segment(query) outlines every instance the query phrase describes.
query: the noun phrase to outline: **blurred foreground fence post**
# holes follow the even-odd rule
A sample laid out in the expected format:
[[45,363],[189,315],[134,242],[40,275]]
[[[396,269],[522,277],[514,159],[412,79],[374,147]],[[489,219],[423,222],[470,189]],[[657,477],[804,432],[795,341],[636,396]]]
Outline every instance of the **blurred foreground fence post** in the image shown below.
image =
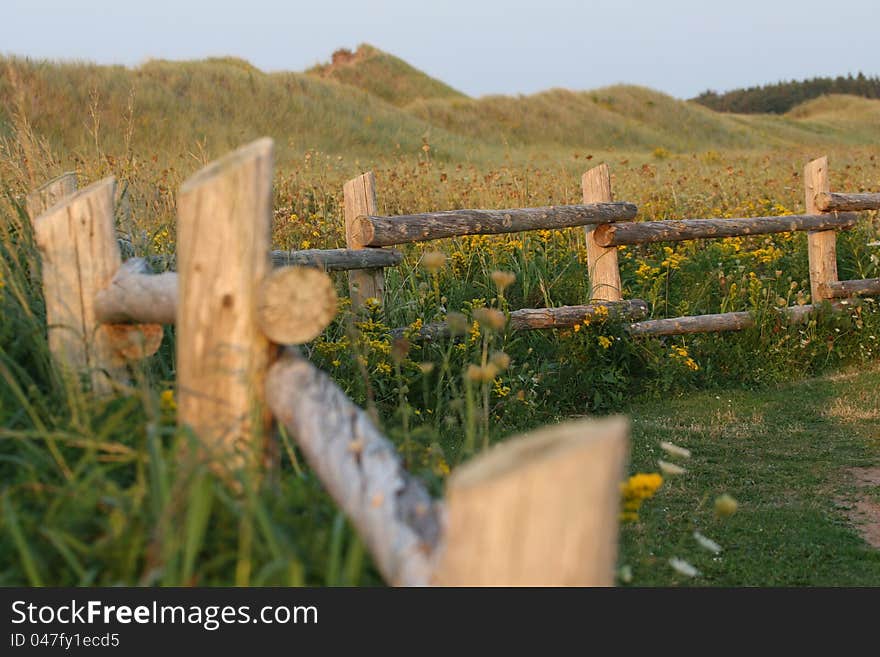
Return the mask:
[[[66,197],[76,192],[77,188],[77,178],[75,172],[67,172],[47,182],[26,196],[26,209],[31,222],[31,226],[35,229],[37,217]],[[40,286],[40,266],[38,257],[28,257],[31,282]]]
[[40,215],[66,197],[76,192],[77,188],[76,172],[66,172],[44,184],[36,190],[27,195],[26,202],[26,208],[32,222]]
[[441,585],[492,586],[613,586],[617,549],[618,519],[620,508],[620,488],[628,453],[628,421],[621,416],[604,419],[572,421],[534,431],[517,438],[509,439],[455,470],[448,480],[445,504],[447,508],[445,535],[434,582]]
[[[378,206],[376,198],[375,180],[372,172],[368,172],[345,183],[343,189],[346,244],[349,249],[360,249],[364,248],[354,234],[354,229],[360,216],[378,214]],[[362,307],[367,299],[373,298],[384,303],[384,270],[380,268],[349,271],[348,275],[351,301],[354,309]]]
[[[35,238],[42,257],[42,275],[48,327],[48,337],[50,352],[63,371],[72,375],[87,374],[96,393],[108,394],[116,384],[127,384],[126,359],[150,354],[157,348],[162,334],[161,326],[154,325],[122,325],[102,324],[96,316],[95,301],[98,292],[108,285],[122,262],[114,226],[114,198],[116,181],[110,176],[78,192],[65,196],[34,219]],[[54,195],[71,188],[71,177],[67,174],[53,181],[54,189],[40,191],[32,206],[35,210]]]
[[[812,304],[819,305],[823,300],[833,298],[831,286],[838,281],[838,275],[836,255],[836,243],[837,235],[835,230],[808,231],[808,254]],[[804,169],[805,207],[806,214],[819,214],[817,197],[830,192],[827,155],[807,163]]]
[[[602,224],[585,225],[585,231],[588,267],[591,289],[591,301],[618,301],[622,299],[620,273],[618,263],[617,247],[602,247],[595,241],[595,229]],[[597,203],[612,203],[612,196],[610,172],[608,165],[603,163],[584,173],[582,178],[583,200],[584,204]]]
[[273,196],[272,187],[274,148],[272,140],[266,137],[234,151],[197,172],[182,185],[178,198],[178,274],[179,296],[176,319],[177,330],[178,424],[190,427],[198,438],[202,457],[224,476],[256,467],[268,435],[270,418],[263,403],[264,378],[273,352],[272,345],[259,328],[257,314],[257,290],[270,271],[270,246]]

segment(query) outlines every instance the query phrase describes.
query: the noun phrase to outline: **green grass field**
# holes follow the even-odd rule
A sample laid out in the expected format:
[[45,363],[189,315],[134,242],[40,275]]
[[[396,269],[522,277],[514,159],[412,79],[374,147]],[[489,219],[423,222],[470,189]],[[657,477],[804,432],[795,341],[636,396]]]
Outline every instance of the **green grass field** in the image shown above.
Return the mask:
[[[357,537],[288,441],[282,441],[282,468],[242,496],[233,496],[209,474],[176,459],[180,444],[193,438],[175,428],[173,328],[168,327],[160,353],[133,369],[133,386],[110,400],[95,399],[59,376],[49,360],[35,246],[23,203],[26,192],[65,170],[76,170],[81,185],[114,174],[132,212],[118,224],[137,256],[175,251],[175,195],[182,181],[212,159],[258,136],[271,135],[277,144],[273,241],[278,248],[329,248],[343,246],[342,183],[365,170],[375,171],[381,213],[393,214],[462,207],[504,208],[579,202],[581,172],[603,160],[611,166],[616,199],[637,203],[642,218],[737,217],[795,213],[803,209],[802,165],[827,152],[833,190],[880,191],[880,101],[843,97],[817,98],[781,116],[722,114],[645,89],[624,86],[585,92],[554,90],[528,97],[468,98],[385,53],[367,47],[348,61],[302,73],[264,73],[238,59],[148,63],[136,69],[3,58],[0,68],[0,584],[361,585],[381,582]],[[863,299],[844,314],[821,313],[805,326],[781,326],[770,308],[810,302],[805,234],[789,234],[625,248],[619,252],[625,297],[645,299],[653,317],[745,310],[755,313],[759,326],[742,333],[634,340],[613,322],[597,322],[570,330],[499,334],[472,322],[479,307],[510,309],[583,303],[591,295],[582,230],[564,230],[409,245],[402,266],[387,272],[387,306],[355,315],[344,301],[338,319],[306,350],[359,404],[374,404],[384,431],[397,442],[408,465],[439,495],[449,471],[491,442],[569,417],[623,412],[632,418],[632,472],[657,473],[661,440],[688,448],[687,475],[669,476],[632,522],[622,524],[620,563],[635,585],[868,585],[880,581],[880,561],[849,518],[857,500],[877,500],[878,490],[858,488],[849,469],[878,465],[877,343],[880,321],[874,299]],[[857,228],[838,236],[840,278],[880,277],[875,214],[867,213]],[[394,359],[387,329],[444,319],[451,311],[464,313],[469,328],[464,340],[412,348]],[[485,351],[507,353],[512,363],[490,379],[471,386],[466,373]],[[713,500],[726,492],[740,503],[734,516],[716,519]],[[702,573],[692,580],[668,566],[670,557],[685,559]],[[434,272],[421,265],[423,255],[434,250],[445,254],[445,265]],[[512,272],[516,280],[501,296],[493,280],[495,271]],[[695,530],[722,545],[717,557],[696,543]],[[345,275],[335,274],[340,297],[347,296]]]

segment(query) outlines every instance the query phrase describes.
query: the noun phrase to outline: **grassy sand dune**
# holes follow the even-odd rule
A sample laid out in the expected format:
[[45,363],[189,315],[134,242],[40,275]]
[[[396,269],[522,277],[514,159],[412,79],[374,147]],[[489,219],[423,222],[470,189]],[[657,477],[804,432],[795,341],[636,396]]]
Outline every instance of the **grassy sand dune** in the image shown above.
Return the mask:
[[331,62],[313,67],[306,72],[326,80],[335,80],[344,84],[360,88],[394,105],[403,107],[416,100],[439,98],[465,98],[466,96],[443,82],[426,74],[399,58],[366,44],[362,44],[353,52],[343,49],[335,52]]
[[[223,58],[184,62],[152,61],[136,68],[0,58],[0,99],[17,101],[35,129],[60,151],[85,150],[100,137],[104,149],[152,154],[158,151],[193,152],[214,156],[260,135],[272,135],[279,144],[281,160],[314,150],[336,155],[393,157],[401,153],[416,153],[429,142],[434,156],[459,162],[496,160],[512,150],[522,156],[525,151],[572,149],[688,152],[713,149],[755,149],[842,144],[880,144],[880,101],[842,97],[814,100],[784,116],[724,114],[644,88],[620,85],[591,91],[551,90],[527,96],[493,96],[471,99],[392,56],[363,45],[348,58],[302,73],[264,73],[241,59]],[[0,130],[9,123],[9,101],[0,103]]]

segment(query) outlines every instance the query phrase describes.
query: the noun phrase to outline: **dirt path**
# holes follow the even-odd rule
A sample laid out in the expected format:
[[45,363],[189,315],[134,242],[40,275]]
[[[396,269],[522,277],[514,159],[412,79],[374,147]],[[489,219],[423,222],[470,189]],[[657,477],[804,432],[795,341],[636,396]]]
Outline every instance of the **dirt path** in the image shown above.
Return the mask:
[[867,496],[867,489],[880,487],[880,467],[873,467],[869,468],[849,468],[846,473],[853,478],[858,488],[862,490],[862,497],[853,504],[846,504],[846,513],[849,519],[855,526],[866,542],[875,548],[880,549],[880,503]]

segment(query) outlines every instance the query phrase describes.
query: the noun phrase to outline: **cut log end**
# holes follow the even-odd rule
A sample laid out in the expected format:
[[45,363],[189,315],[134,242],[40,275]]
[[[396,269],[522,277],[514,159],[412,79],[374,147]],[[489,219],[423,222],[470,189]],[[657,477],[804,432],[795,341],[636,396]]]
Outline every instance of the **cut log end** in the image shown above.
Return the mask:
[[336,315],[338,299],[333,283],[329,275],[312,267],[292,266],[278,269],[268,276],[260,287],[257,303],[258,322],[263,333],[275,343],[285,345],[302,344],[316,338],[330,323]]
[[161,344],[163,336],[163,327],[159,324],[143,324],[139,325],[123,324],[104,324],[101,329],[107,335],[114,365],[123,366],[126,362],[148,358],[156,353]]
[[354,220],[351,230],[350,241],[350,247],[356,249],[361,249],[366,248],[371,244],[375,237],[375,229],[373,224],[367,216],[360,216]]

